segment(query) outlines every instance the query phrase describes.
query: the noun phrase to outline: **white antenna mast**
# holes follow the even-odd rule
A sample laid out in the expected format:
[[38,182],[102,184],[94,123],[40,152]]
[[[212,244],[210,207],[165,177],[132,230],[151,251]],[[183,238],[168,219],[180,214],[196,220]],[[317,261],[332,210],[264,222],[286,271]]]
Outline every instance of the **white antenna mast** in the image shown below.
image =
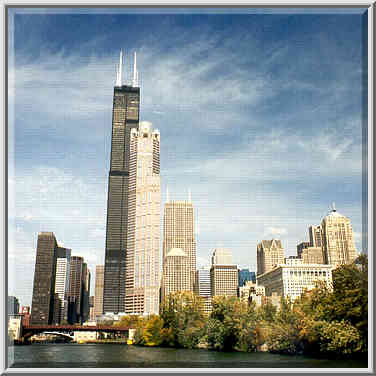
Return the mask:
[[133,80],[132,85],[133,87],[137,87],[138,85],[138,80],[137,63],[136,52],[134,52],[134,59],[133,76]]
[[191,190],[189,187],[188,192],[188,201],[190,204],[192,200],[191,199]]
[[169,191],[167,186],[166,191],[166,202],[169,202]]
[[123,66],[122,57],[122,50],[120,50],[120,53],[119,66],[117,70],[116,85],[117,86],[119,87],[122,86],[122,64]]

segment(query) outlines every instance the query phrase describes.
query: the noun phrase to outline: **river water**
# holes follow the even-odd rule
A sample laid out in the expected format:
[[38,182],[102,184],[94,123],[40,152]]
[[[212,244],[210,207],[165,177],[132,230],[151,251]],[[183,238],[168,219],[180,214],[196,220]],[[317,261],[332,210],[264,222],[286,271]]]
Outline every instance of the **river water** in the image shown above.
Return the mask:
[[9,367],[24,368],[42,368],[46,367],[51,368],[59,367],[68,368],[138,368],[142,367],[151,368],[195,368],[199,367],[206,368],[218,367],[223,368],[355,368],[367,368],[367,362],[351,360],[335,360],[315,359],[304,356],[293,356],[264,353],[219,352],[200,349],[191,350],[187,349],[157,348],[150,348],[117,344],[63,344],[37,344],[9,347],[8,351]]

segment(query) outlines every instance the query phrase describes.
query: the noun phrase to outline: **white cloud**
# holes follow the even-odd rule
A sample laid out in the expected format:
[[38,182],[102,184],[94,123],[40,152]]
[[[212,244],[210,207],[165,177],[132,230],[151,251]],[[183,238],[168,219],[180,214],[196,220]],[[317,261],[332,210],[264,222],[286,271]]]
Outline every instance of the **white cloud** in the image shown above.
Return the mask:
[[267,227],[264,232],[264,235],[267,236],[271,235],[272,236],[278,236],[287,235],[287,230],[286,228],[272,227]]

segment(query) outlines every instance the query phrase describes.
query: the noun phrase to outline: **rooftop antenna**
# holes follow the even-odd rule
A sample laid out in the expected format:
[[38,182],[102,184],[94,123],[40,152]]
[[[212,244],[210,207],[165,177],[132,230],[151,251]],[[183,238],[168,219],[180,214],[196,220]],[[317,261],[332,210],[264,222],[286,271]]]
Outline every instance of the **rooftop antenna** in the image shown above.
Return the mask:
[[166,191],[166,202],[169,202],[169,191],[167,186]]
[[138,85],[138,80],[137,63],[136,52],[134,52],[134,59],[133,76],[133,81],[132,85],[133,87],[137,87]]
[[332,211],[335,212],[336,210],[335,206],[335,202],[333,202],[332,205]]
[[188,201],[190,204],[192,200],[191,199],[191,190],[189,187],[188,192]]
[[119,87],[122,86],[122,67],[123,63],[122,60],[123,56],[122,54],[122,50],[120,50],[120,54],[119,65],[117,70],[116,85],[117,86]]

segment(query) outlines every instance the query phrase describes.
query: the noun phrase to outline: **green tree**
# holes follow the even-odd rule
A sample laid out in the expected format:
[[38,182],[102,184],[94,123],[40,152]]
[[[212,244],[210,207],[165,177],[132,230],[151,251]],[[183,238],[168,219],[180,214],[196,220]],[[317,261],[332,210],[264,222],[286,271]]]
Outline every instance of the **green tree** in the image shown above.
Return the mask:
[[140,316],[136,315],[124,315],[126,316],[122,316],[118,322],[114,323],[114,326],[119,327],[126,327],[135,328],[139,322],[142,318]]
[[160,311],[160,315],[163,321],[163,326],[165,330],[165,336],[166,342],[169,346],[191,348],[196,347],[204,334],[204,330],[205,316],[203,308],[203,302],[201,298],[193,293],[188,291],[179,291],[168,295],[162,303]]
[[208,343],[213,349],[230,351],[235,349],[241,351],[255,351],[258,344],[258,338],[256,314],[253,304],[249,305],[236,297],[217,296],[212,299],[212,311],[207,324],[207,337]]
[[159,316],[155,315],[151,315],[144,324],[143,329],[142,336],[143,344],[147,346],[157,346],[162,345],[165,339],[164,336],[165,335],[163,327],[163,320]]
[[275,320],[267,325],[265,329],[265,338],[269,351],[274,352],[290,354],[296,354],[302,352],[303,348],[301,332],[301,323],[302,317],[298,310],[294,309],[292,302],[289,299],[281,298],[280,310],[275,314]]

